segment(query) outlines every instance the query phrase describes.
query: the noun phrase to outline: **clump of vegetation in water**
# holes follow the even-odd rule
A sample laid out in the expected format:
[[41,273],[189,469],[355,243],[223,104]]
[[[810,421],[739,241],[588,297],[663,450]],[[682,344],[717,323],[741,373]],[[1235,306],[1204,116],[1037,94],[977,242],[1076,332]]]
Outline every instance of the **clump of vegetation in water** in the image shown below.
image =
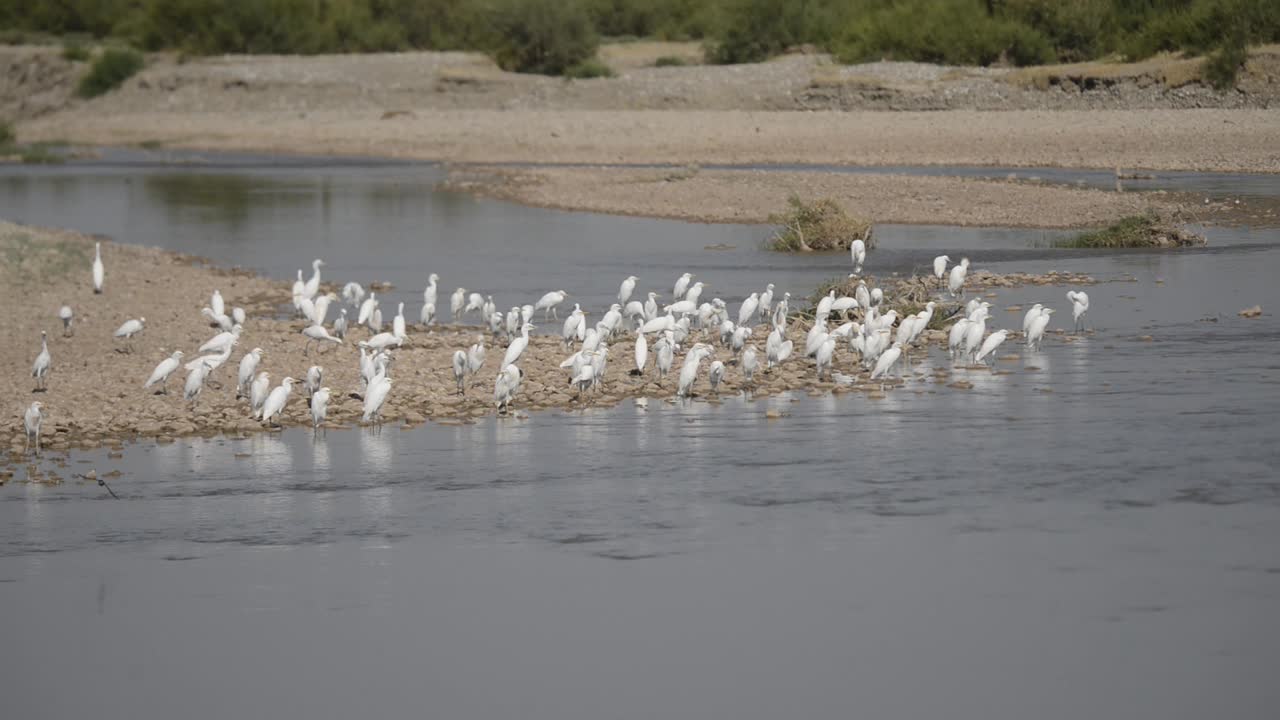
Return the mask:
[[1058,247],[1081,248],[1168,248],[1204,245],[1207,241],[1205,237],[1178,225],[1164,220],[1156,213],[1126,217],[1105,228],[1080,234],[1074,238],[1058,243]]
[[821,198],[808,203],[795,194],[788,199],[788,208],[785,212],[771,215],[769,221],[779,227],[766,244],[769,249],[784,252],[800,252],[848,249],[854,239],[862,239],[870,250],[874,245],[871,222],[851,216],[831,198]]
[[87,74],[81,79],[77,92],[82,98],[93,98],[114,90],[143,68],[145,60],[142,54],[134,50],[125,48],[108,48],[93,61]]

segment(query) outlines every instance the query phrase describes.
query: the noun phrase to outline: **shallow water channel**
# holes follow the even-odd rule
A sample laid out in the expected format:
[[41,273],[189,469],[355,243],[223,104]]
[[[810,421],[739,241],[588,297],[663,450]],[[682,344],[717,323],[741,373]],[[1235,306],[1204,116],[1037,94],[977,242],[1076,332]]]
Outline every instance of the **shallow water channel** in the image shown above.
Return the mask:
[[[114,500],[92,483],[0,486],[0,597],[6,717],[390,717],[648,718],[652,717],[1271,718],[1280,702],[1273,669],[1280,663],[1280,405],[1279,236],[1274,229],[1208,228],[1209,248],[1175,253],[1065,251],[1047,247],[1053,232],[890,225],[869,260],[870,273],[912,271],[943,251],[997,272],[1071,270],[1114,281],[1090,287],[1092,335],[1008,362],[1009,375],[959,371],[973,390],[912,383],[876,401],[859,394],[622,407],[412,429],[353,430],[132,445],[114,461],[102,451],[72,453],[69,471],[122,469]],[[191,252],[284,278],[322,256],[329,278],[390,281],[415,318],[427,273],[440,273],[442,299],[457,285],[492,294],[503,308],[561,286],[591,310],[609,302],[623,276],[638,274],[641,288],[667,292],[678,273],[692,270],[732,306],[768,281],[799,296],[846,268],[845,256],[778,256],[759,249],[767,229],[545,211],[432,190],[442,172],[428,164],[250,158],[170,165],[119,154],[97,163],[0,168],[0,217]],[[1002,291],[991,326],[1021,328],[1009,305],[1048,302],[1071,324],[1064,286]],[[1245,321],[1235,311],[1259,302],[1269,314]]]

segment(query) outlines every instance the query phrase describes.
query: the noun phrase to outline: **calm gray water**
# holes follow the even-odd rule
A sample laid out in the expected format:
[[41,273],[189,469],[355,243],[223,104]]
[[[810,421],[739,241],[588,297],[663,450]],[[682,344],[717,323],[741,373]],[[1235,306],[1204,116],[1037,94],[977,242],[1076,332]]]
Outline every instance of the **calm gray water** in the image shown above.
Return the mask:
[[[1008,376],[973,373],[970,392],[920,386],[874,401],[861,396],[777,398],[543,414],[471,425],[266,436],[133,445],[119,461],[98,452],[74,453],[68,471],[123,469],[113,501],[95,483],[13,484],[0,488],[0,601],[7,652],[0,654],[7,717],[154,718],[419,716],[483,718],[818,717],[922,718],[1272,718],[1280,696],[1272,672],[1280,660],[1280,447],[1280,323],[1273,314],[1245,321],[1235,311],[1258,302],[1274,314],[1280,243],[1274,231],[1208,228],[1213,246],[1196,252],[1102,254],[1046,249],[1042,232],[887,227],[870,266],[908,270],[944,250],[998,270],[1073,270],[1139,280],[1091,286],[1093,336],[1073,344],[1051,343]],[[187,168],[110,164],[2,170],[0,217],[103,233],[123,241],[169,246],[286,277],[318,255],[338,279],[391,279],[415,314],[425,274],[441,273],[443,294],[459,283],[513,305],[560,284],[597,308],[631,272],[659,292],[689,268],[733,300],[769,281],[798,295],[845,268],[844,257],[789,258],[758,250],[764,230],[542,211],[431,191],[439,172],[427,165],[296,161]],[[1049,301],[1070,321],[1063,288],[1029,288],[1000,295],[994,326],[1021,326],[1007,304]],[[767,422],[770,406],[792,415]]]

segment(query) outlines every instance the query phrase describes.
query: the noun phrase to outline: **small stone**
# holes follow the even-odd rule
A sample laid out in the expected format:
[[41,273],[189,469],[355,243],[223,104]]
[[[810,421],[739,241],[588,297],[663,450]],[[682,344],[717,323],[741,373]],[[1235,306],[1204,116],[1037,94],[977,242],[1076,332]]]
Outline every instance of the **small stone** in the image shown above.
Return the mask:
[[1239,311],[1238,315],[1247,318],[1256,318],[1261,316],[1262,312],[1260,305],[1256,305]]

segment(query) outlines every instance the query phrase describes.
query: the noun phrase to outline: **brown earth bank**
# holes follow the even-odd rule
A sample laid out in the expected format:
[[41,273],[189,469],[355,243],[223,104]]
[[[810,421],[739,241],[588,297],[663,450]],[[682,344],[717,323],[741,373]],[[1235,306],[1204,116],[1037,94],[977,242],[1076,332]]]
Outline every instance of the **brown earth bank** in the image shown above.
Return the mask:
[[[106,278],[103,294],[94,295],[89,277],[95,238],[71,232],[0,223],[0,300],[12,309],[11,341],[0,347],[0,390],[11,405],[0,417],[0,444],[10,448],[0,463],[21,462],[24,439],[22,414],[33,399],[44,403],[43,447],[54,450],[120,445],[134,439],[223,434],[233,436],[270,429],[251,418],[247,401],[236,398],[236,373],[241,356],[257,346],[265,351],[260,369],[269,372],[274,387],[287,375],[299,380],[280,422],[285,426],[311,424],[302,380],[312,364],[324,367],[323,384],[333,390],[326,428],[359,422],[361,410],[357,341],[370,336],[365,328],[353,330],[344,345],[304,354],[303,322],[278,318],[291,293],[290,286],[242,271],[213,268],[200,259],[156,249],[102,241]],[[492,389],[505,344],[486,336],[487,360],[479,373],[469,379],[466,395],[458,395],[451,367],[451,354],[474,343],[482,333],[474,326],[411,327],[404,347],[395,350],[390,373],[393,385],[382,414],[385,420],[412,426],[428,419],[452,423],[496,413]],[[673,402],[683,353],[677,353],[672,373],[660,382],[653,371],[653,352],[644,378],[632,377],[634,340],[628,335],[612,344],[604,387],[580,396],[568,385],[569,373],[558,366],[570,354],[559,338],[559,321],[541,327],[518,364],[526,374],[514,404],[517,416],[526,411],[607,406],[631,397]],[[243,307],[249,315],[238,346],[192,405],[181,398],[186,372],[181,368],[168,379],[169,395],[159,395],[141,387],[155,366],[177,349],[187,353],[184,362],[196,358],[196,347],[217,333],[199,313],[217,288],[229,307]],[[798,351],[782,366],[763,373],[766,326],[758,327],[750,342],[760,350],[761,368],[750,391],[761,396],[792,391],[866,393],[874,399],[904,381],[872,382],[843,342],[836,354],[835,369],[853,378],[845,384],[816,380],[812,361],[802,358],[807,322],[796,320],[788,329]],[[1092,284],[1093,278],[1067,275],[993,276],[975,268],[969,288],[993,300],[993,289],[1029,284]],[[40,331],[48,331],[52,363],[46,391],[35,393],[30,368],[40,348]],[[734,395],[749,389],[730,349],[717,347],[715,356],[730,365],[718,394]],[[935,391],[949,382],[950,369],[908,371],[905,382],[917,391]],[[146,317],[146,328],[134,340],[131,354],[111,335],[126,319]],[[697,400],[715,402],[706,380],[710,359],[704,362],[695,391]],[[75,310],[72,334],[64,338],[57,310],[65,303]],[[905,279],[886,279],[884,285],[889,304]],[[940,330],[926,333],[923,344],[946,342]],[[932,287],[931,281],[911,291],[912,304]],[[943,298],[940,319],[954,304]],[[794,297],[791,306],[798,311],[807,303]]]
[[1231,216],[1235,206],[1205,205],[1200,198],[1168,193],[1123,193],[1022,182],[934,176],[700,169],[696,167],[660,169],[603,168],[599,167],[513,168],[465,166],[452,168],[444,188],[489,196],[535,206],[616,214],[662,217],[703,222],[767,223],[771,214],[786,207],[788,197],[832,199],[852,215],[878,223],[1064,228],[1104,226],[1122,217],[1152,212],[1203,219]]

